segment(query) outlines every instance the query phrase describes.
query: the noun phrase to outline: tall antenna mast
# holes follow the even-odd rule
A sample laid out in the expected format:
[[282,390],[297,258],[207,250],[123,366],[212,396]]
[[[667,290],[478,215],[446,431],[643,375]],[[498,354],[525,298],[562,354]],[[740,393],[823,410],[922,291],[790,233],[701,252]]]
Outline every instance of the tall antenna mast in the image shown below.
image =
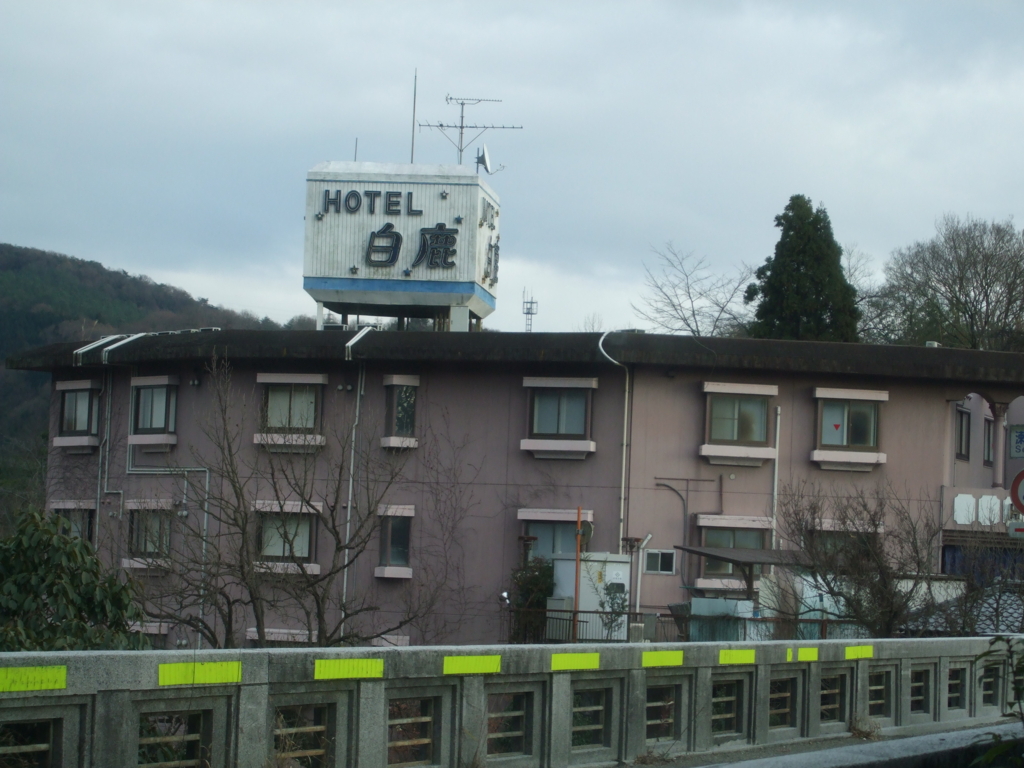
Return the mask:
[[413,99],[412,122],[412,137],[411,144],[410,163],[414,163],[415,145],[416,113],[417,92],[418,74],[418,68],[414,72],[414,88]]
[[538,302],[532,298],[532,294],[528,294],[524,287],[523,294],[523,313],[525,317],[525,332],[532,332],[532,324],[533,316],[538,313]]
[[[445,101],[449,104],[456,103],[460,105],[460,119],[458,124],[428,123],[419,123],[420,127],[434,128],[439,129],[444,136],[456,147],[458,154],[458,163],[462,165],[464,149],[472,145],[486,130],[497,129],[513,130],[524,128],[520,125],[465,125],[465,107],[485,102],[500,103],[502,100],[495,99],[456,97],[447,94]],[[469,142],[465,142],[465,133],[468,129],[480,131]],[[448,135],[447,131],[458,129],[458,141]]]

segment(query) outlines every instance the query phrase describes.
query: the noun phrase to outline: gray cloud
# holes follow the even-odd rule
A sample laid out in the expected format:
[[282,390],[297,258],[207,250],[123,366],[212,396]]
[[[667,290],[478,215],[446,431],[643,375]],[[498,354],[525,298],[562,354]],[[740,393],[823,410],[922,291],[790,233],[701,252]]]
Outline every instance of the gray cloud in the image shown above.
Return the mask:
[[[524,124],[525,131],[492,132],[484,137],[505,171],[489,180],[503,200],[503,258],[521,264],[502,285],[495,325],[518,329],[519,292],[534,276],[547,299],[536,328],[566,328],[597,311],[612,325],[631,324],[627,300],[608,299],[635,290],[650,246],[671,239],[724,265],[764,260],[776,241],[772,220],[795,192],[825,203],[840,242],[854,242],[881,262],[892,249],[930,235],[934,220],[946,211],[1002,218],[1022,210],[1020,135],[1024,126],[1023,10],[1017,4],[860,3],[841,6],[812,3],[363,4],[303,3],[7,3],[0,8],[0,239],[79,255],[134,272],[173,276],[201,295],[279,316],[309,308],[298,282],[279,286],[283,298],[271,303],[254,282],[301,268],[304,171],[323,159],[349,159],[357,136],[361,160],[406,161],[409,153],[412,70],[420,69],[419,119],[449,122],[458,116],[444,94],[502,98],[503,103],[470,108],[473,121]],[[417,162],[453,162],[453,149],[436,131],[416,135]]]

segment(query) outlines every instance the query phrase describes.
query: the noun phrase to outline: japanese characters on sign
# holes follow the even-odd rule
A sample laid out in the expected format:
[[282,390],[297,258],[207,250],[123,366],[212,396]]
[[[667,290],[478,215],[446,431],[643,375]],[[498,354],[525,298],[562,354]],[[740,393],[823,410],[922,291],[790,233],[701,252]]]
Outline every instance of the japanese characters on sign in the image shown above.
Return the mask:
[[1012,425],[1008,427],[1008,439],[1009,459],[1024,459],[1024,425]]

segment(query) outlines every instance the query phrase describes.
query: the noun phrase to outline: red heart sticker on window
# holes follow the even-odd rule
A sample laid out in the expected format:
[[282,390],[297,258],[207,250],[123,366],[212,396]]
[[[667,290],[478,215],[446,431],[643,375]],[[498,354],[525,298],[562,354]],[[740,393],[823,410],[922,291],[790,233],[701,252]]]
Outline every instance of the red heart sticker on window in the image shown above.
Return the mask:
[[841,425],[839,424],[833,424],[834,428],[837,430],[839,429]]

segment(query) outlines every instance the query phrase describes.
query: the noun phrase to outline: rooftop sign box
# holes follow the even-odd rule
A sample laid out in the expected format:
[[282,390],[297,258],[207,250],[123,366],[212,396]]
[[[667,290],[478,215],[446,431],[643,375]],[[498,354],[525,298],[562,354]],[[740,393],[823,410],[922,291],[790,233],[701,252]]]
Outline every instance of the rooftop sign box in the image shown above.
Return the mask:
[[456,307],[477,317],[485,317],[495,309],[499,254],[499,200],[489,186],[468,166],[370,163],[366,162],[328,162],[317,165],[307,174],[304,263],[304,289],[318,302],[337,313],[430,318]]

